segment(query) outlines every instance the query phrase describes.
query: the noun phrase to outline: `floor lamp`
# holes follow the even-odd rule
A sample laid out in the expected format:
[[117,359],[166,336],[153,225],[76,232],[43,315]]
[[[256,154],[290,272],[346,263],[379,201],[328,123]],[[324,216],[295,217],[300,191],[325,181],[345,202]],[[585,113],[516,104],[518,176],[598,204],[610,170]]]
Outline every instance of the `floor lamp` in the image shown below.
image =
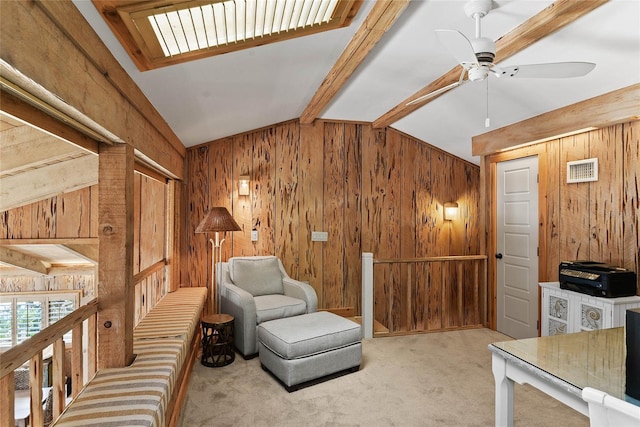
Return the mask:
[[210,209],[195,230],[196,233],[202,233],[215,232],[215,239],[209,239],[212,246],[212,262],[211,289],[212,313],[215,313],[219,308],[219,297],[217,291],[217,285],[216,280],[217,274],[217,262],[221,262],[222,256],[222,244],[225,239],[220,240],[219,236],[219,232],[232,231],[240,231],[241,229],[225,207],[215,207]]

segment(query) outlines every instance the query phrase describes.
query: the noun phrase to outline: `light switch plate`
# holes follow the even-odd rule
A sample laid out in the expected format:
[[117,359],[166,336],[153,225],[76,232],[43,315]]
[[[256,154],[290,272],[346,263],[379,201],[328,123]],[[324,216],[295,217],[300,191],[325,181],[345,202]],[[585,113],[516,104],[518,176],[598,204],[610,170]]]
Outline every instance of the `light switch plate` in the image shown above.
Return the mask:
[[311,240],[313,241],[317,241],[326,242],[328,239],[328,232],[317,231],[313,231]]
[[251,241],[254,242],[258,241],[258,230],[252,230],[251,233]]

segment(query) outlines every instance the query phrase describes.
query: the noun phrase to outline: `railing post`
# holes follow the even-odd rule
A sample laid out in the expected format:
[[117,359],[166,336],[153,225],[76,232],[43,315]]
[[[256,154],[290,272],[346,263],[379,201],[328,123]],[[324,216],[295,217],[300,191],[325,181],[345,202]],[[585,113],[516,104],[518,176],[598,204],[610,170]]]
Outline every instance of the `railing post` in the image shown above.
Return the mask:
[[95,313],[87,319],[87,370],[85,378],[83,379],[83,383],[87,382],[96,374],[97,370],[97,359],[98,355],[97,350],[97,314]]
[[65,346],[63,338],[61,337],[54,342],[53,347],[53,382],[51,392],[53,395],[53,420],[57,419],[64,409],[66,404],[66,400],[64,370]]
[[42,390],[43,382],[43,360],[42,351],[38,351],[35,355],[31,357],[29,364],[30,390],[30,426],[41,426],[44,422],[42,401],[43,403],[43,394]]
[[369,339],[373,338],[373,269],[373,254],[364,252],[362,254],[362,317],[363,339]]
[[[72,397],[74,398],[78,395],[84,384],[83,365],[83,349],[82,345],[83,341],[83,323],[80,323],[74,327],[72,331],[72,344],[71,367],[71,378]],[[68,389],[66,393],[70,393]]]
[[15,379],[13,370],[0,378],[0,425],[5,426],[15,425],[14,401],[15,395],[14,396],[15,388]]

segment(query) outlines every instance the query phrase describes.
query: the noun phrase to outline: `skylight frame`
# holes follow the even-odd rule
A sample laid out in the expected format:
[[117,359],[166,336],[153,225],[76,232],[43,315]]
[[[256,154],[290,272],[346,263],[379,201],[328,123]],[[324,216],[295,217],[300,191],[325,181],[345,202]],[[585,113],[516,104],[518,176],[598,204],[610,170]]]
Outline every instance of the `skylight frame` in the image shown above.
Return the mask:
[[[129,0],[92,0],[141,71],[147,70],[279,41],[343,27],[349,25],[362,4],[361,0],[156,0],[133,3]],[[216,16],[213,32],[210,27],[205,31],[206,36],[194,37],[191,33],[191,28],[200,26],[201,14],[194,12],[196,8],[211,17]],[[159,41],[154,30],[155,21],[159,21],[166,31],[168,22],[172,22],[174,33],[165,33],[165,40]],[[225,26],[221,25],[220,16],[224,16]],[[185,20],[181,23],[176,20],[179,15]],[[299,28],[292,29],[299,23],[303,23]],[[190,33],[184,38],[185,30]]]

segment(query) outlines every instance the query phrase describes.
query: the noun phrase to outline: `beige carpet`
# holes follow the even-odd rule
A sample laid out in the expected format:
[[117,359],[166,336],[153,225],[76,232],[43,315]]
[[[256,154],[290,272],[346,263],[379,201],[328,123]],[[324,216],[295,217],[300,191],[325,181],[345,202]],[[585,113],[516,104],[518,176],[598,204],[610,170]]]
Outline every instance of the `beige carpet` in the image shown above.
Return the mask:
[[[196,359],[180,421],[182,427],[212,426],[489,426],[494,424],[494,382],[491,370],[491,355],[486,346],[492,342],[508,340],[506,336],[487,329],[472,330],[372,339],[363,342],[363,362],[359,372],[347,375],[291,393],[287,392],[273,377],[261,369],[258,357],[248,361],[239,356],[231,365],[220,368],[206,368]],[[589,426],[587,418],[531,387],[515,385],[515,426]]]

